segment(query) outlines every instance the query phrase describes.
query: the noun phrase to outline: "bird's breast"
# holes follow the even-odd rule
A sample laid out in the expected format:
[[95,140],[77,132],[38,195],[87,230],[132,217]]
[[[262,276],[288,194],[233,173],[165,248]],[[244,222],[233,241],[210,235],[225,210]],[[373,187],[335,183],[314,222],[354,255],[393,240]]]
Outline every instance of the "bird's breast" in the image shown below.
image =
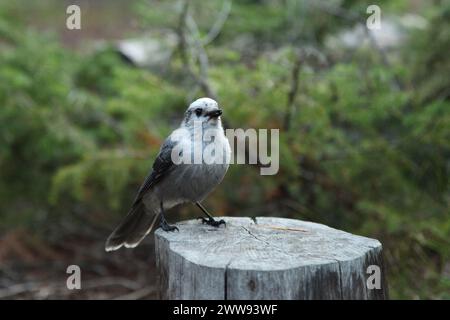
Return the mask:
[[158,198],[162,198],[164,202],[169,201],[176,203],[201,201],[221,182],[227,171],[230,162],[231,152],[229,143],[222,130],[220,134],[216,135],[214,139],[208,142],[203,141],[200,143],[202,156],[198,163],[198,156],[194,156],[193,152],[196,151],[192,147],[193,140],[183,142],[188,146],[183,149],[183,153],[188,153],[184,159],[190,159],[189,163],[185,163],[177,164],[175,168],[156,187]]
[[184,182],[184,186],[182,193],[185,198],[191,201],[201,201],[221,182],[228,168],[228,164],[195,164],[191,165],[186,165],[181,176]]

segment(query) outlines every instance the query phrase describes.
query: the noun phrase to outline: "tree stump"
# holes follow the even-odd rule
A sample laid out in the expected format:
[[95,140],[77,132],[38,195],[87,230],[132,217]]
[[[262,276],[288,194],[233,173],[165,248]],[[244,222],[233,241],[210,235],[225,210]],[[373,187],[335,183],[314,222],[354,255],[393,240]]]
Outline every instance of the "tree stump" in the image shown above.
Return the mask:
[[314,299],[387,299],[387,287],[382,257],[382,246],[378,240],[354,235],[319,224],[292,219],[261,217],[253,219],[247,218],[223,217],[227,227],[221,226],[217,228],[203,224],[198,220],[191,220],[178,223],[179,232],[165,232],[159,229],[155,232],[156,261],[159,275],[159,293],[161,299]]

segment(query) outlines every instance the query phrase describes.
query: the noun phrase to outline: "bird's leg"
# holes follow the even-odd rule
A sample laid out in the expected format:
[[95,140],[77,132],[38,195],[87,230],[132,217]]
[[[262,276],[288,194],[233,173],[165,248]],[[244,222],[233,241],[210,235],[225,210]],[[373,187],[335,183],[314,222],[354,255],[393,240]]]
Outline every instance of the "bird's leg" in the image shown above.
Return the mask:
[[179,230],[176,226],[170,225],[167,222],[165,218],[165,214],[163,206],[163,202],[161,200],[160,205],[161,211],[160,216],[161,214],[160,226],[162,229],[163,230],[167,232],[170,231],[175,231],[175,230],[179,231]]
[[203,221],[201,222],[215,227],[219,227],[222,224],[226,225],[225,221],[222,219],[218,221],[213,218],[213,217],[200,202],[196,202],[196,205],[205,213],[208,218],[208,219],[201,217],[199,218]]

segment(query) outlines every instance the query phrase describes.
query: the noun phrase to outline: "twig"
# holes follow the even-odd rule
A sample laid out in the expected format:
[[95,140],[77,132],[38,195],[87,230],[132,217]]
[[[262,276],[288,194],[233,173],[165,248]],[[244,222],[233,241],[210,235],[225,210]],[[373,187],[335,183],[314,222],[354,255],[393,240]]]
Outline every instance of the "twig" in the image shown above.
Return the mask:
[[179,46],[178,49],[180,53],[181,59],[184,66],[190,65],[189,64],[189,62],[187,52],[187,42],[185,30],[186,26],[186,18],[189,6],[189,2],[185,0],[182,4],[181,12],[180,14],[179,23],[176,32],[178,36],[179,40],[178,42]]
[[[62,293],[67,292],[73,292],[66,289],[65,282],[63,281],[58,281],[49,283],[43,282],[33,282],[18,284],[12,286],[4,289],[0,289],[0,299],[8,298],[24,293],[29,292],[42,291],[46,291],[46,296],[50,295],[50,293],[58,292],[58,291]],[[141,289],[141,286],[136,282],[127,279],[121,278],[108,277],[104,278],[82,282],[81,289],[92,289],[101,287],[116,286],[121,286],[125,288],[130,290],[137,291]]]
[[155,290],[156,290],[154,286],[147,286],[149,287],[145,287],[133,292],[114,298],[114,300],[136,300],[141,299],[155,292]]
[[218,17],[216,21],[208,33],[206,37],[202,42],[203,46],[205,46],[212,42],[220,33],[231,11],[232,3],[231,1],[224,1],[221,12],[220,12]]
[[301,54],[297,52],[297,54],[295,58],[294,65],[292,70],[291,85],[290,89],[288,93],[287,110],[285,115],[284,124],[285,131],[289,130],[292,117],[295,110],[295,100],[297,96],[298,92],[299,73],[300,73],[302,59]]
[[0,289],[0,299],[3,299],[15,296],[16,295],[27,292],[35,291],[42,287],[44,285],[43,283],[35,282],[31,282],[27,283],[17,284],[4,289]]
[[209,60],[203,45],[200,39],[200,34],[196,23],[192,16],[188,13],[186,17],[186,25],[192,36],[191,42],[192,42],[194,51],[196,52],[196,57],[199,63],[199,75],[196,75],[195,78],[200,86],[205,92],[208,96],[214,99],[216,98],[216,94],[209,83],[208,78]]
[[[338,6],[330,5],[323,2],[315,0],[316,1],[308,1],[311,5],[330,14],[361,25],[369,40],[370,45],[377,51],[381,58],[381,60],[384,66],[392,70],[386,51],[381,47],[376,39],[364,23],[365,19],[360,15],[356,13]],[[404,86],[396,74],[394,72],[392,85],[393,89],[399,90],[404,88]]]
[[[392,70],[386,51],[380,46],[375,38],[368,28],[363,24],[362,24],[365,32],[373,48],[375,48],[378,52],[381,58],[381,60],[384,66]],[[396,74],[394,72],[393,77],[393,85],[396,90],[400,90],[404,88],[403,85]]]
[[[184,67],[188,73],[194,80],[199,87],[204,91],[206,95],[214,99],[216,98],[216,93],[212,88],[208,80],[208,72],[209,64],[208,57],[204,48],[204,45],[200,39],[200,36],[197,25],[192,17],[189,13],[189,1],[184,1],[182,6],[177,32],[179,39],[179,50]],[[199,74],[197,74],[191,64],[189,52],[190,51],[194,53],[196,59],[199,65]]]
[[141,287],[138,283],[124,278],[106,277],[107,278],[102,278],[83,282],[82,285],[82,289],[91,289],[100,287],[111,286],[121,286],[130,290],[137,290],[141,288]]

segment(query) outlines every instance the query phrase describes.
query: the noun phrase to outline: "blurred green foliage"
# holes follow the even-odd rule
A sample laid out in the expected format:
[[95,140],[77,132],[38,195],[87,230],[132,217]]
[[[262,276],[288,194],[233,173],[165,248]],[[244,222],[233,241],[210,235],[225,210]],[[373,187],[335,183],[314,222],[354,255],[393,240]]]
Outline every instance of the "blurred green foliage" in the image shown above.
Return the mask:
[[[385,249],[392,298],[450,298],[449,260],[450,256],[449,173],[450,143],[449,60],[450,44],[449,7],[428,7],[424,14],[430,21],[426,29],[413,32],[389,65],[384,64],[379,52],[364,47],[353,49],[350,60],[347,53],[327,52],[324,38],[349,24],[310,7],[304,1],[246,1],[235,3],[220,37],[207,47],[210,62],[209,79],[224,110],[227,123],[236,128],[280,128],[280,172],[275,176],[260,176],[256,167],[233,165],[223,183],[207,202],[216,214],[289,216],[323,223],[351,232],[380,239]],[[11,18],[6,11],[0,18],[0,232],[20,226],[35,232],[53,231],[63,219],[79,225],[87,223],[108,225],[126,212],[136,190],[149,168],[162,140],[176,126],[192,94],[202,95],[182,69],[179,55],[175,54],[165,74],[133,67],[121,60],[111,47],[88,54],[74,53],[62,47],[54,37],[36,32]],[[144,1],[137,6],[145,26],[175,28],[178,23],[177,11],[166,2],[154,2],[150,9]],[[194,1],[195,15],[203,36],[212,22],[211,10],[219,11],[222,3],[211,1],[206,6]],[[252,36],[256,45],[251,54],[228,43],[242,34]],[[301,55],[298,92],[291,106],[287,98],[292,86],[292,70]],[[301,27],[295,19],[295,11],[306,7],[314,14],[302,14]],[[343,8],[357,10],[365,7],[359,2],[345,1]],[[318,49],[310,54],[299,53],[298,47],[313,45]],[[398,13],[406,7],[404,2],[392,6]],[[189,216],[189,208],[180,208],[181,215]],[[290,116],[289,127],[284,126],[287,112]]]

